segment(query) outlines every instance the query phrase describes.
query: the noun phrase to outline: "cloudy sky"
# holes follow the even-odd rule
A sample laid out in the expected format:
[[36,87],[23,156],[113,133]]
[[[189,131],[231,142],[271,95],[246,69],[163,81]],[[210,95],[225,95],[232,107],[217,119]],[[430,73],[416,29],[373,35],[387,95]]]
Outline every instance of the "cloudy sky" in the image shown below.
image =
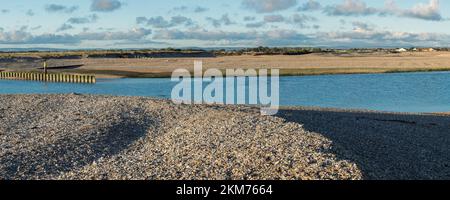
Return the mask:
[[63,48],[147,48],[176,47],[236,47],[259,46],[306,46],[329,47],[369,47],[418,46],[450,46],[450,13],[450,1],[428,0],[232,0],[225,1],[217,0],[81,0],[74,1],[60,0],[0,0],[0,48],[42,47]]

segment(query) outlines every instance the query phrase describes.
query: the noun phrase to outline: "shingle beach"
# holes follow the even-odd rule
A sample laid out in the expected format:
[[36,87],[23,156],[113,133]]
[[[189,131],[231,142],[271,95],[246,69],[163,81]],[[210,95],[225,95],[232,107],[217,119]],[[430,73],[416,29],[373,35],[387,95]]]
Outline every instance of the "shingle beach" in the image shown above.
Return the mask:
[[341,111],[299,108],[282,110],[277,116],[262,116],[257,108],[242,106],[196,105],[178,105],[166,100],[137,97],[119,97],[70,94],[66,95],[0,95],[0,179],[38,179],[89,180],[93,179],[130,180],[179,180],[204,179],[208,180],[279,179],[285,180],[370,179],[450,179],[450,174],[450,123],[449,116],[420,115]]

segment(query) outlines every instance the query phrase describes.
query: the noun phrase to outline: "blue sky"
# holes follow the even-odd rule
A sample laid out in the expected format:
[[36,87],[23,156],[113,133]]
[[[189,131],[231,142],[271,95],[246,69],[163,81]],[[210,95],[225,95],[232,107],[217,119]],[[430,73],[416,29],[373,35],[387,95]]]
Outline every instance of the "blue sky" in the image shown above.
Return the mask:
[[226,1],[212,0],[82,0],[75,1],[57,0],[0,0],[0,48],[41,47],[64,48],[150,48],[173,47],[236,47],[259,46],[306,46],[329,47],[367,47],[450,46],[450,16],[445,11],[450,10],[450,2],[435,0],[267,0],[230,0]]

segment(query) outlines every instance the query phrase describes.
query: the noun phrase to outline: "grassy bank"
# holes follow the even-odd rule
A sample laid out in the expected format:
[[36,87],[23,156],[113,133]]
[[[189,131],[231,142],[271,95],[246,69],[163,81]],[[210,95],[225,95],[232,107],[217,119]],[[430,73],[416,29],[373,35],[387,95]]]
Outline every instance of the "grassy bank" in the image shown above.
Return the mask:
[[[440,68],[407,68],[403,69],[399,68],[320,68],[298,69],[280,69],[280,76],[307,76],[328,75],[351,74],[371,74],[394,73],[400,73],[423,72],[427,72],[450,71],[450,67],[444,67]],[[75,70],[60,70],[60,72],[74,73],[85,74],[94,74],[99,75],[105,77],[118,78],[116,77],[125,78],[167,78],[171,77],[172,72],[137,72],[121,70],[97,70],[77,69]],[[223,74],[226,74],[226,69],[221,70]],[[270,75],[270,69],[269,72]]]
[[[350,56],[316,53],[304,55],[286,56],[288,55],[254,56],[249,55],[235,56],[201,57],[176,57],[176,55],[167,58],[163,57],[145,58],[81,58],[52,59],[48,61],[50,71],[61,72],[87,74],[94,74],[100,77],[108,77],[115,78],[119,77],[140,78],[153,78],[170,77],[173,71],[180,68],[193,71],[194,61],[203,61],[203,70],[212,69],[212,68],[221,70],[241,68],[244,69],[280,69],[280,76],[287,76],[325,75],[342,74],[363,74],[384,73],[417,72],[450,71],[450,52],[435,52],[421,53],[417,53],[354,55]],[[38,60],[15,59],[0,60],[0,70],[17,71],[23,71],[38,70],[42,68],[43,62]]]

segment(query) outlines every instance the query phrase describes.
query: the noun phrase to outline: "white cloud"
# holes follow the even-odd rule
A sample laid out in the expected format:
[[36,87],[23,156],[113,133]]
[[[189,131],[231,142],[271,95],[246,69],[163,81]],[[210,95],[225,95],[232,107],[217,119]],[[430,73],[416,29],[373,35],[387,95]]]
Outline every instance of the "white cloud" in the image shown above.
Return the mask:
[[91,9],[91,11],[104,12],[111,12],[115,10],[120,9],[122,6],[122,2],[121,2],[117,0],[92,0]]
[[223,14],[221,18],[215,19],[217,18],[207,17],[206,20],[210,22],[211,22],[212,25],[217,28],[222,26],[223,25],[227,25],[225,26],[231,25],[236,23],[234,22],[229,18],[228,14]]
[[242,5],[247,8],[255,11],[259,13],[268,13],[283,10],[285,10],[294,6],[297,5],[297,0],[242,0]]
[[59,34],[47,33],[35,35],[27,31],[27,27],[24,27],[19,30],[13,31],[8,32],[0,31],[0,44],[73,44],[78,44],[84,41],[90,41],[88,40],[97,41],[137,41],[146,40],[148,36],[150,36],[152,32],[150,29],[136,28],[128,31],[104,32],[83,32],[76,34]]
[[65,13],[72,13],[77,10],[78,10],[78,6],[68,6],[56,4],[50,4],[45,6],[45,10],[50,13],[58,13],[56,12]]
[[294,45],[303,44],[309,40],[309,37],[298,32],[294,30],[276,30],[261,32],[256,31],[240,32],[217,31],[199,30],[182,31],[176,30],[160,30],[155,33],[153,39],[172,40],[193,40],[208,41],[212,43],[221,44],[237,44],[260,45],[277,46],[290,45],[288,46]]
[[313,11],[320,10],[322,7],[321,3],[320,3],[315,0],[307,0],[309,1],[301,5],[298,9],[298,11]]
[[194,24],[194,22],[189,18],[182,16],[172,16],[170,20],[166,20],[165,18],[161,16],[156,16],[158,17],[153,17],[149,18],[145,17],[137,17],[136,19],[136,23],[154,27],[155,28],[169,28],[182,25],[186,26],[190,26]]
[[417,5],[416,5],[410,9],[403,10],[399,10],[399,15],[407,17],[422,19],[426,20],[439,21],[443,20],[443,18],[440,13],[440,5],[439,0],[430,0],[428,4],[425,4],[421,3]]
[[74,27],[72,25],[64,23],[64,24],[59,27],[56,31],[59,32],[69,30],[74,29]]
[[264,22],[256,22],[252,23],[247,23],[246,26],[248,28],[260,28],[265,26],[267,24]]
[[368,7],[366,3],[364,1],[360,0],[346,0],[341,4],[327,6],[325,7],[324,12],[329,15],[336,16],[359,16],[370,15],[375,14],[379,12],[377,8]]
[[292,17],[292,23],[293,23],[300,26],[300,27],[305,28],[310,28],[305,25],[309,22],[317,21],[318,20],[314,17],[312,17],[307,15],[301,14],[303,15],[295,14]]
[[352,31],[330,32],[323,32],[317,33],[317,41],[323,44],[327,44],[330,46],[344,45],[350,47],[388,47],[411,46],[437,46],[450,44],[450,35],[446,34],[430,33],[425,32],[423,33],[419,33],[395,31],[375,30],[371,27],[358,23]]
[[418,19],[434,21],[440,21],[444,20],[440,12],[440,7],[439,0],[429,0],[428,4],[420,3],[416,5],[411,8],[405,9],[399,8],[396,4],[394,0],[386,0],[384,8],[379,8],[369,7],[364,1],[360,0],[346,0],[341,4],[331,5],[324,7],[324,13],[331,16],[361,16],[374,15],[385,16],[392,15],[400,17],[416,18]]
[[97,21],[99,17],[95,14],[90,15],[85,17],[73,17],[68,19],[67,22],[67,23],[72,24],[80,24],[93,23]]
[[370,31],[374,30],[374,26],[370,24],[364,22],[358,21],[356,21],[352,23],[353,26],[355,31]]
[[268,23],[283,22],[285,21],[285,18],[281,15],[268,15],[264,16],[264,21]]

